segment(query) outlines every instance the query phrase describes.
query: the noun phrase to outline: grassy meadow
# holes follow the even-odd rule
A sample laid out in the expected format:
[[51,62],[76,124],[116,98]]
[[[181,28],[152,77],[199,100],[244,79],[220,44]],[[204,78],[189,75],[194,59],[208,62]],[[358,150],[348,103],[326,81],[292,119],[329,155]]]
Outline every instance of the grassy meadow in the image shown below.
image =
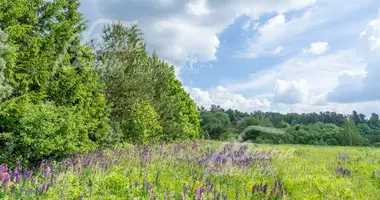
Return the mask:
[[377,199],[380,195],[380,149],[361,147],[341,147],[285,145],[270,145],[231,143],[225,143],[210,141],[198,141],[167,144],[163,143],[137,147],[130,146],[102,152],[81,155],[74,155],[72,159],[64,160],[60,162],[50,161],[43,162],[39,168],[29,171],[19,166],[12,170],[4,165],[0,167],[2,189],[0,193],[0,199],[100,199],[104,200],[119,199]]

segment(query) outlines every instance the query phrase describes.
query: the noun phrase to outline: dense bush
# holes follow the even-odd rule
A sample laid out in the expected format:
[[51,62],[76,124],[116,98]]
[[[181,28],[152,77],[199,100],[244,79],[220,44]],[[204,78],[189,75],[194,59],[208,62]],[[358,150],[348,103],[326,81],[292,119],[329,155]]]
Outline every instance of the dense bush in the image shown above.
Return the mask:
[[96,142],[90,139],[89,128],[87,121],[75,107],[71,107],[57,106],[50,102],[33,101],[27,95],[10,100],[3,104],[0,114],[0,126],[4,132],[0,136],[0,140],[5,141],[1,149],[1,153],[2,157],[0,158],[2,162],[19,160],[23,159],[31,161],[36,161],[42,158],[61,158],[76,152],[80,152],[96,148]]

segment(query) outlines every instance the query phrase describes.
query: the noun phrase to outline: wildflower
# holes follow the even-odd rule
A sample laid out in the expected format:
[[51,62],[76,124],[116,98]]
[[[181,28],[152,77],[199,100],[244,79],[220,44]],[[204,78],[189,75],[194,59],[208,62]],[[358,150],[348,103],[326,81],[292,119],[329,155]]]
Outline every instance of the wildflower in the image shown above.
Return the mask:
[[4,193],[6,193],[8,189],[10,180],[10,176],[8,175],[6,175],[3,182],[3,189]]

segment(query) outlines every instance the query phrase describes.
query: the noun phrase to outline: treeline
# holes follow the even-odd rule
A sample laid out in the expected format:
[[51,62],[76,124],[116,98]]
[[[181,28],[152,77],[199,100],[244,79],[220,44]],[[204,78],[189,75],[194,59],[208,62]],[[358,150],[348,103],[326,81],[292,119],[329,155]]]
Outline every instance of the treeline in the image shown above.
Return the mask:
[[82,34],[87,29],[82,14],[78,11],[80,0],[56,0],[52,1],[38,0],[0,0],[0,163],[7,163],[19,160],[26,162],[33,162],[43,159],[58,159],[79,152],[94,150],[122,143],[144,144],[149,142],[161,140],[193,139],[199,136],[199,113],[195,104],[175,76],[173,67],[163,61],[155,54],[148,54],[141,32],[135,25],[125,26],[119,23],[105,26],[101,41],[82,42]]
[[252,140],[263,143],[278,143],[301,144],[332,145],[380,145],[380,123],[379,114],[373,113],[369,118],[363,114],[353,111],[351,115],[344,115],[333,112],[305,113],[300,114],[294,113],[283,114],[272,112],[265,112],[257,111],[250,113],[230,109],[226,110],[217,105],[213,105],[208,109],[202,107],[198,108],[201,113],[200,117],[201,121],[201,136],[205,138],[225,140],[231,138],[238,138],[239,136],[244,140]]

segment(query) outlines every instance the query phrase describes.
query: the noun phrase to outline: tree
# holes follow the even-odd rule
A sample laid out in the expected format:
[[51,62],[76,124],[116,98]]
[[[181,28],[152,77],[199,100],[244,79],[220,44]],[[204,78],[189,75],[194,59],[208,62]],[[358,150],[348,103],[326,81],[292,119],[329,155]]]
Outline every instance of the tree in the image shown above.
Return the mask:
[[[58,0],[54,1],[36,0],[32,1],[24,0],[0,0],[0,25],[9,35],[8,45],[15,51],[11,56],[6,56],[6,67],[3,72],[6,80],[13,88],[12,93],[1,108],[0,117],[0,130],[7,134],[5,151],[12,152],[19,152],[11,146],[22,146],[29,141],[16,139],[22,134],[28,134],[24,126],[33,127],[38,130],[38,123],[21,124],[22,117],[19,112],[27,108],[27,112],[31,111],[45,110],[46,106],[54,112],[59,112],[63,109],[75,110],[75,116],[70,120],[81,119],[76,121],[74,127],[78,127],[80,137],[76,140],[72,140],[72,145],[80,146],[88,143],[88,147],[95,148],[109,131],[109,108],[104,95],[104,86],[100,80],[98,68],[94,66],[95,59],[93,55],[92,49],[81,43],[81,36],[86,27],[82,14],[78,12],[79,0]],[[32,122],[32,118],[39,115],[32,115],[27,119]],[[58,117],[60,113],[56,113],[51,116]],[[34,137],[32,131],[29,136]],[[50,108],[55,106],[56,109]]]
[[291,127],[289,126],[291,125],[286,122],[282,120],[281,121],[278,126],[277,128],[284,129]]
[[0,29],[0,102],[10,96],[12,89],[5,77],[4,73],[6,66],[6,62],[4,58],[2,57],[5,57],[8,52],[9,54],[9,48],[6,44],[8,37],[8,35]]
[[220,112],[212,113],[214,112],[205,112],[200,115],[201,122],[200,124],[202,129],[206,131],[209,135],[211,139],[219,139],[222,134],[228,131],[230,124],[229,117],[227,114]]
[[[162,123],[164,128],[167,135],[167,138],[171,140],[176,139],[194,139],[199,137],[200,121],[199,119],[200,113],[196,108],[196,104],[190,96],[184,89],[181,82],[175,78],[174,71],[173,72],[171,78],[168,80],[172,82],[169,87],[169,95],[161,100],[164,103],[160,105],[168,109],[160,109],[160,114]],[[229,119],[228,122],[226,120],[225,123],[229,123]]]
[[[175,78],[174,67],[169,65],[158,58],[156,54],[148,55],[141,32],[136,25],[127,27],[120,23],[114,23],[105,27],[103,33],[103,42],[100,46],[97,54],[102,70],[101,74],[106,84],[106,95],[108,102],[112,104],[111,120],[113,121],[128,118],[132,115],[130,106],[137,102],[146,102],[153,107],[155,111],[159,116],[160,125],[163,129],[161,138],[166,140],[181,139],[191,139],[199,136],[199,112],[194,102],[183,88],[181,82]],[[113,123],[116,125],[121,123]],[[119,129],[115,126],[114,129]]]
[[141,101],[143,102],[136,102],[129,107],[130,111],[129,110],[129,115],[122,119],[122,127],[124,135],[124,140],[134,144],[145,144],[149,142],[154,142],[160,140],[162,136],[161,131],[162,133],[162,128],[159,123],[159,116],[156,112],[154,108],[147,102]]
[[236,132],[240,134],[244,129],[250,126],[256,125],[255,126],[259,125],[259,120],[257,118],[251,117],[247,117],[237,123],[237,127]]
[[361,122],[360,118],[357,112],[355,110],[352,112],[352,116],[351,117],[354,123],[357,124]]
[[380,128],[380,122],[379,115],[375,113],[372,113],[372,114],[369,120],[369,123],[374,126]]
[[347,118],[340,134],[340,141],[342,145],[347,145],[351,146],[356,145],[361,145],[364,141],[355,125],[355,123],[353,119]]

